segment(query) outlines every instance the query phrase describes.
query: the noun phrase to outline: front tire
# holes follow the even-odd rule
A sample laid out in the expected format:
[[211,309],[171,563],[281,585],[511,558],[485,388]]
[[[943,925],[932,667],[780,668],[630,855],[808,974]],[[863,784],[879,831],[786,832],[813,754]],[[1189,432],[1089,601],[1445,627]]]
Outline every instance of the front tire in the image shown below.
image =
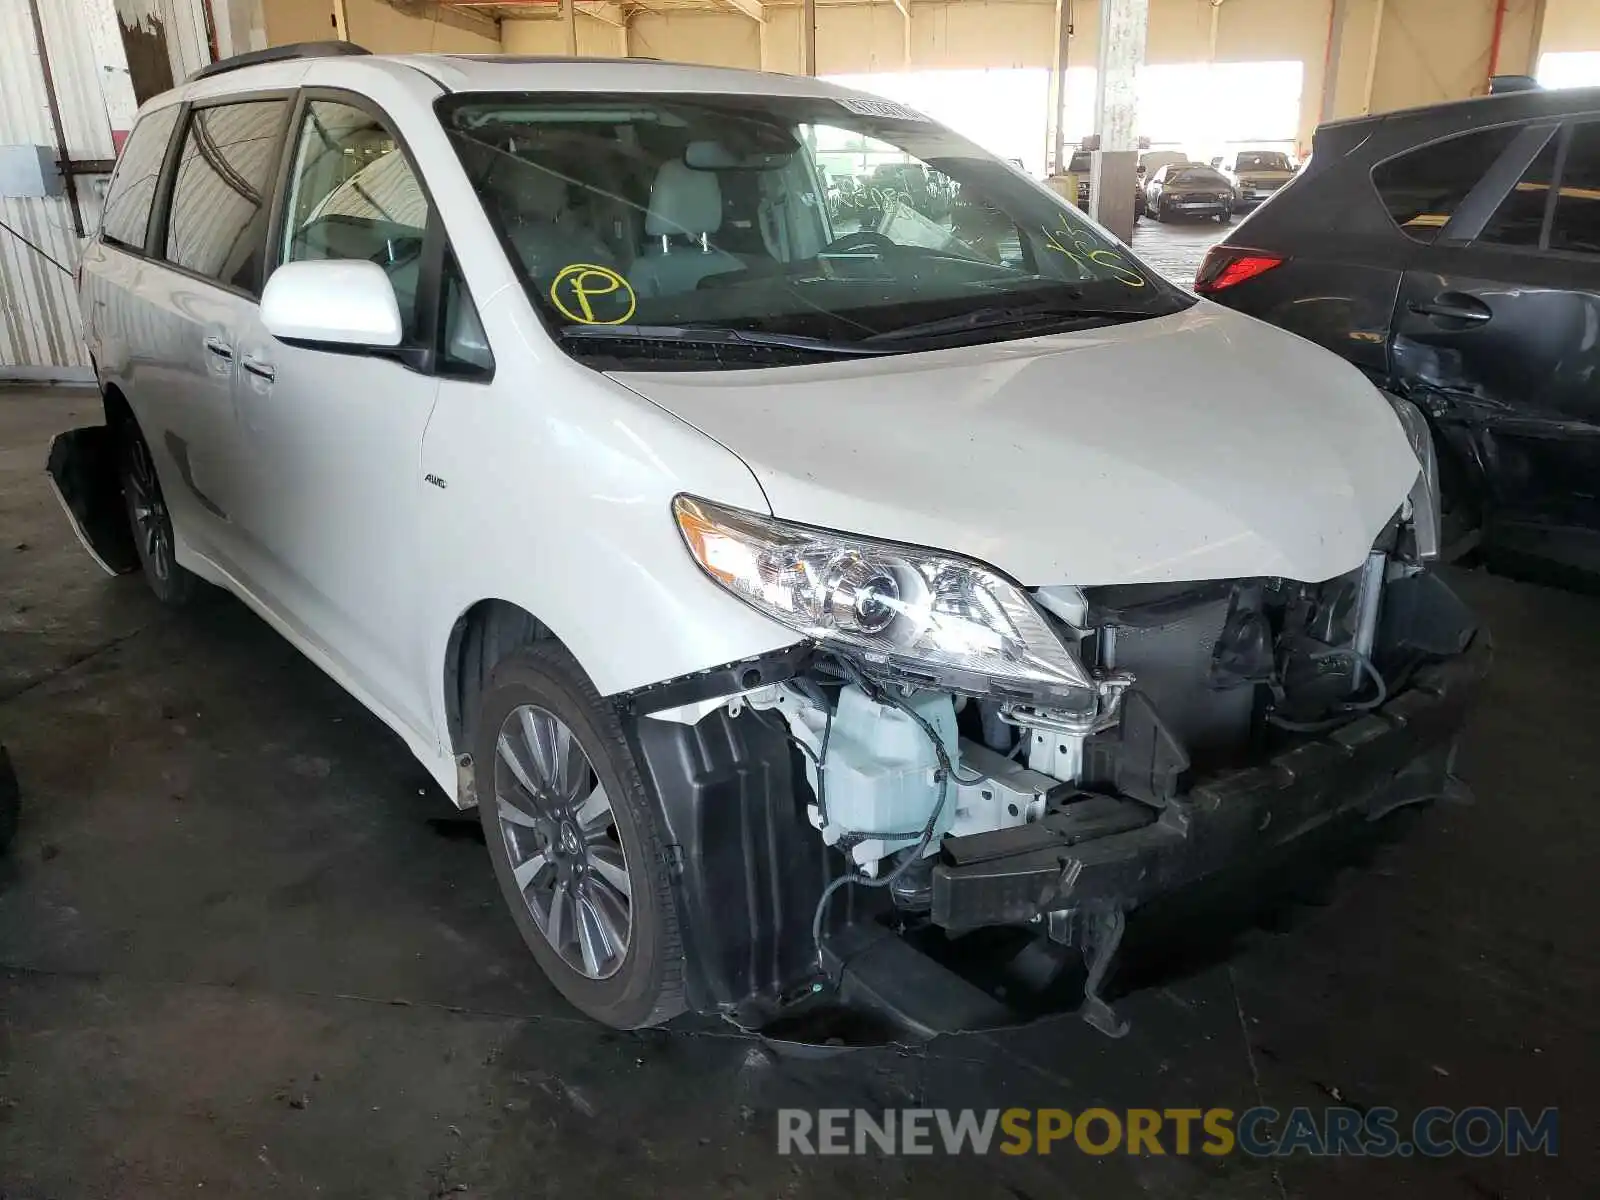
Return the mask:
[[119,477],[130,526],[145,580],[159,600],[166,605],[180,607],[189,604],[201,589],[202,580],[177,563],[173,526],[148,445],[137,425],[130,420],[123,424],[119,441]]
[[591,1018],[622,1030],[660,1024],[685,1010],[683,953],[662,828],[614,709],[603,701],[572,655],[554,641],[515,650],[493,668],[477,705],[470,741],[476,770],[480,818],[496,878],[523,940],[547,976],[568,1001]]

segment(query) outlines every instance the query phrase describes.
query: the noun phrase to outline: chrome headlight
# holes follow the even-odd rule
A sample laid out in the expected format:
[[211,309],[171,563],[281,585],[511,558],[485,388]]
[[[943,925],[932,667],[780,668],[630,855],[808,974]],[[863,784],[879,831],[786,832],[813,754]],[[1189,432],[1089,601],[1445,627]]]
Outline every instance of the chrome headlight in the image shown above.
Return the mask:
[[1411,515],[1418,557],[1423,563],[1438,560],[1441,549],[1441,517],[1439,475],[1436,452],[1430,427],[1422,411],[1412,402],[1388,392],[1383,392],[1400,421],[1420,466],[1419,477],[1409,496]]
[[1092,679],[1022,589],[981,564],[940,552],[850,536],[783,521],[681,495],[674,502],[674,516],[691,554],[711,579],[773,620],[867,665],[902,668],[912,677],[976,695],[997,689],[1012,696],[1024,692],[1057,706],[1079,708],[1093,701]]

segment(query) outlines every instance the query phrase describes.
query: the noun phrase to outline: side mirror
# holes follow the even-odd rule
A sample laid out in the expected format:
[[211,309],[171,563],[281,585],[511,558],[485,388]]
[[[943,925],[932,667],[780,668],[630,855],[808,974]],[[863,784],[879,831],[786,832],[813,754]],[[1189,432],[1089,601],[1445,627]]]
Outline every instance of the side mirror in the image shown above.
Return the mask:
[[285,263],[274,271],[268,280],[261,299],[261,321],[268,332],[278,339],[342,347],[397,347],[402,341],[403,329],[394,287],[382,267],[367,260],[319,260]]

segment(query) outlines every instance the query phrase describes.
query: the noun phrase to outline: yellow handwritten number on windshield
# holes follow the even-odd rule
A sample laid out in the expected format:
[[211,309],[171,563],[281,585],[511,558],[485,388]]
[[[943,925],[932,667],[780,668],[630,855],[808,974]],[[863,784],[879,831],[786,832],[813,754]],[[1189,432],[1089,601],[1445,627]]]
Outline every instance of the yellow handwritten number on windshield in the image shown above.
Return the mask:
[[[636,294],[625,278],[609,268],[587,263],[572,263],[562,269],[551,283],[549,293],[553,305],[568,319],[579,324],[617,325],[627,322],[634,314],[636,307]],[[615,297],[608,309],[625,302],[625,309],[620,316],[600,316],[596,314],[595,301],[603,297]]]
[[1069,239],[1073,236],[1065,229],[1043,230],[1045,247],[1060,253],[1072,260],[1076,266],[1090,274],[1096,274],[1088,264],[1108,269],[1117,281],[1131,288],[1145,287],[1145,281],[1141,275],[1126,265],[1116,252],[1103,249],[1091,249],[1090,244],[1080,240],[1073,240],[1071,247],[1063,243],[1062,239]]

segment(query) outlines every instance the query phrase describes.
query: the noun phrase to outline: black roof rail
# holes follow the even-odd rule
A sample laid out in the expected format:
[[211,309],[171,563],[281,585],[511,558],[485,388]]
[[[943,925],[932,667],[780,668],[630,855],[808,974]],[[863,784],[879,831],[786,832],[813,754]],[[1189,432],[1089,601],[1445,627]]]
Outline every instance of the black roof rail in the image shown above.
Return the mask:
[[253,65],[301,59],[361,55],[370,55],[370,51],[351,42],[331,40],[294,43],[238,54],[204,66],[190,74],[184,82],[188,82],[217,75]]

